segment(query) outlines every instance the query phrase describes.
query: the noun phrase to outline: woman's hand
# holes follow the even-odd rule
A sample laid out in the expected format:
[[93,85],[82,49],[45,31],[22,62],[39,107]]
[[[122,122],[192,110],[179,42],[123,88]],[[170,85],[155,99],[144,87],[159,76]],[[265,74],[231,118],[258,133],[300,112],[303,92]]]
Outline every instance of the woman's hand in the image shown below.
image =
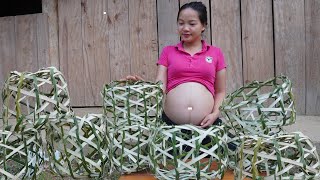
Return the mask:
[[201,127],[204,128],[205,128],[212,125],[216,120],[219,116],[219,112],[214,112],[210,114],[209,114],[204,118],[200,124]]
[[137,75],[127,75],[129,76],[125,76],[127,77],[125,78],[120,79],[120,81],[124,81],[128,80],[135,81],[139,81],[139,80],[143,81],[145,80],[141,77]]

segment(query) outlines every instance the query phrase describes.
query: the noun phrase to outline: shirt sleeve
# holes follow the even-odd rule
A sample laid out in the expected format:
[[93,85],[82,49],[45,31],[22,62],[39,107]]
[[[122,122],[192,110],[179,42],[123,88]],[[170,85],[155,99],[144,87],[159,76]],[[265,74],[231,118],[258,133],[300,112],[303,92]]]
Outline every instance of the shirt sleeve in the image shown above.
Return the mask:
[[168,67],[168,47],[167,47],[163,48],[163,49],[160,55],[159,59],[157,63],[157,65],[162,65],[166,67]]
[[226,65],[223,53],[222,52],[220,48],[218,54],[218,59],[216,69],[216,71],[219,71],[227,67],[226,66]]

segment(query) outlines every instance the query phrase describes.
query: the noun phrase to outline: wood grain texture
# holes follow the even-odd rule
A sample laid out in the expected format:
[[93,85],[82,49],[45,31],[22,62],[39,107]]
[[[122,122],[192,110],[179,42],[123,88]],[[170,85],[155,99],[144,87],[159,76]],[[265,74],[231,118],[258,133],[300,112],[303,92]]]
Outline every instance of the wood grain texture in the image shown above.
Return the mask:
[[213,44],[221,48],[227,65],[227,94],[242,86],[243,85],[242,68],[241,38],[240,13],[240,4],[238,0],[226,0],[222,1],[218,0],[211,0],[211,18],[212,40],[212,44]]
[[86,106],[90,106],[94,105],[94,97],[95,97],[94,93],[98,94],[98,92],[94,92],[93,87],[96,82],[95,77],[95,67],[94,67],[96,62],[94,56],[95,56],[94,51],[95,47],[93,36],[94,38],[94,17],[96,13],[94,8],[96,3],[98,3],[97,1],[91,0],[81,0],[81,23],[82,35],[81,40],[82,38],[82,56],[84,61],[83,68],[84,72],[83,77],[84,86],[83,87],[85,92],[84,93],[85,104]]
[[107,12],[108,16],[109,42],[108,40],[109,46],[109,54],[110,64],[111,70],[110,68],[111,75],[110,80],[118,80],[127,76],[130,72],[130,65],[131,61],[130,52],[130,45],[129,26],[128,28],[129,23],[128,0],[113,0],[108,2],[108,8]]
[[316,0],[305,0],[305,9],[306,31],[306,115],[320,115],[320,57],[320,1]]
[[305,73],[305,31],[304,8],[304,1],[298,0],[282,1],[284,0],[274,0],[274,25],[275,47],[275,70],[277,75],[282,74],[286,75],[292,80],[293,84],[293,91],[296,103],[297,114],[305,114],[305,82],[306,78]]
[[156,64],[158,56],[157,32],[156,17],[156,2],[148,0],[138,0],[134,1],[129,1],[129,14],[130,42],[131,74],[136,74],[140,75],[144,79],[150,81],[154,81],[156,77],[157,68]]
[[49,62],[46,63],[47,66],[54,66],[58,68],[60,68],[59,63],[59,52],[58,33],[58,28],[59,30],[58,23],[58,1],[60,0],[42,0],[42,12],[48,15],[48,24],[49,24],[47,28],[48,28],[49,44],[49,51],[48,49],[49,57]]
[[[202,2],[207,8],[207,13],[208,23],[204,33],[203,34],[203,38],[207,43],[211,44],[211,22],[210,17],[211,19],[210,12],[211,8],[210,7],[210,0],[198,0],[198,2]],[[193,0],[180,0],[180,7],[185,4],[191,2],[195,1]]]
[[108,15],[103,13],[108,11],[107,0],[97,0],[94,7],[95,14],[94,19],[94,37],[93,35],[94,43],[94,63],[89,63],[89,73],[93,84],[91,85],[92,89],[92,93],[95,106],[102,106],[102,98],[100,92],[102,91],[103,85],[109,82],[111,78],[110,69],[111,69],[110,65],[109,52],[110,52],[108,43],[109,39],[108,28],[109,30],[108,21]]
[[83,39],[82,48],[82,54],[84,61],[84,76],[85,102],[85,106],[102,106],[102,102],[100,93],[105,82],[110,80],[110,71],[108,55],[109,50],[107,40],[108,42],[107,25],[107,15],[104,15],[104,13],[107,9],[107,2],[99,0],[82,0],[82,41]]
[[159,0],[161,1],[157,1],[157,12],[158,32],[159,54],[160,54],[164,46],[177,44],[180,41],[179,36],[177,30],[177,14],[179,10],[179,1],[175,0]]
[[32,15],[28,15],[16,16],[15,19],[15,32],[16,39],[15,37],[16,57],[16,70],[19,71],[37,71],[38,69],[37,38],[38,38],[37,33],[37,18],[38,14],[34,14]]
[[[0,20],[0,88],[2,89],[3,86],[5,81],[9,76],[10,71],[11,71],[16,69],[15,48],[15,17],[11,16],[12,17],[1,17]],[[0,107],[2,110],[2,98],[0,101]],[[2,117],[2,113],[1,112],[0,117]]]
[[37,15],[36,24],[37,22],[37,49],[38,67],[40,68],[44,68],[50,66],[52,66],[50,61],[49,52],[49,29],[48,18],[47,14],[42,13]]
[[59,50],[61,71],[65,76],[67,80],[71,101],[71,106],[84,106],[85,104],[84,73],[84,66],[82,52],[82,39],[81,16],[81,1],[77,0],[69,0],[67,1],[59,1],[58,5],[59,19]]
[[248,83],[254,80],[264,81],[273,77],[274,75],[274,58],[273,35],[273,27],[272,4],[272,0],[257,1],[247,0],[242,0],[241,3],[242,40],[243,66],[243,74],[244,82]]

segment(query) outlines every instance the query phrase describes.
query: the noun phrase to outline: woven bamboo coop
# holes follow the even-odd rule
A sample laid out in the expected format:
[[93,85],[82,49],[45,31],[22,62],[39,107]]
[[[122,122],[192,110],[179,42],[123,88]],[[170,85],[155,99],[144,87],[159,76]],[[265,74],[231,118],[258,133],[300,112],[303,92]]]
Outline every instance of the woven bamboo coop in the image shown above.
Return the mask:
[[243,138],[243,142],[239,153],[239,157],[236,169],[236,178],[240,180],[246,177],[250,177],[254,179],[305,179],[320,179],[320,162],[319,157],[314,146],[308,137],[299,132],[294,133],[284,134],[276,137],[272,136],[248,136]]
[[113,128],[108,130],[108,142],[110,145],[110,150],[111,152],[109,157],[112,164],[112,170],[116,170],[120,174],[124,174],[141,171],[149,168],[149,150],[148,148],[150,140],[150,128],[142,125],[132,125],[130,126],[121,126]]
[[226,118],[227,127],[229,127],[228,132],[235,136],[251,134],[251,135],[270,134],[278,133],[281,129],[282,126],[293,124],[296,118],[296,113],[294,105],[294,101],[292,91],[292,83],[286,76],[279,76],[263,82],[253,81],[253,82],[233,92],[226,97],[221,107],[222,116]]
[[207,129],[202,129],[192,125],[179,125],[175,126],[164,126],[154,129],[153,139],[150,142],[150,162],[155,176],[159,179],[207,179],[222,178],[227,165],[228,157],[227,152],[227,134],[226,134],[223,126],[213,126]]
[[108,156],[110,156],[109,151],[109,147],[106,138],[106,121],[103,115],[88,114],[83,117],[61,117],[49,123],[47,130],[47,144],[48,152],[53,170],[61,176],[70,176],[74,178],[94,177],[97,178],[106,177],[110,167]]
[[111,161],[112,167],[122,174],[140,171],[149,167],[149,156],[148,149],[151,133],[150,128],[158,126],[161,122],[160,119],[160,115],[162,112],[162,101],[163,95],[160,83],[156,83],[141,81],[134,82],[130,81],[114,81],[104,86],[104,89],[102,93],[104,104],[104,113],[108,120],[107,132],[108,142],[110,145],[111,156],[109,158]]
[[0,169],[2,178],[11,178],[15,179],[34,178],[41,172],[43,162],[45,158],[45,151],[43,147],[43,138],[41,134],[46,128],[47,123],[52,119],[56,118],[62,114],[73,114],[69,105],[70,102],[66,83],[62,74],[55,67],[50,67],[34,72],[22,72],[13,71],[5,82],[2,92],[3,108],[2,107],[3,117],[3,129],[0,144],[1,149],[0,154]]
[[[278,76],[263,82],[254,81],[246,85],[227,95],[220,108],[222,116],[226,119],[225,123],[229,138],[228,142],[229,146],[236,147],[240,147],[243,137],[249,135],[273,135],[285,133],[281,127],[295,123],[296,113],[294,104],[294,100],[292,92],[292,83],[286,76]],[[229,167],[233,169],[236,165],[237,148],[232,149],[229,148]]]
[[16,119],[14,130],[17,131],[25,126],[29,126],[40,130],[46,122],[51,118],[55,118],[62,114],[72,113],[70,106],[70,100],[66,82],[61,72],[54,67],[49,67],[33,73],[31,72],[22,72],[12,71],[8,79],[5,81],[2,93],[3,105],[3,125],[6,129],[9,125],[9,119]]
[[105,85],[102,93],[103,99],[103,103],[104,113],[112,122],[115,126],[139,124],[144,126],[155,125],[161,121],[159,121],[162,111],[162,101],[163,95],[160,83],[156,83],[141,81],[134,82],[130,81],[114,81],[110,83]]
[[40,134],[35,129],[31,128],[20,132],[5,131],[0,131],[1,138],[0,136],[0,179],[7,179],[5,178],[14,179],[27,179],[31,178],[36,179],[36,177],[42,170],[42,165],[44,161],[44,154],[43,154]]

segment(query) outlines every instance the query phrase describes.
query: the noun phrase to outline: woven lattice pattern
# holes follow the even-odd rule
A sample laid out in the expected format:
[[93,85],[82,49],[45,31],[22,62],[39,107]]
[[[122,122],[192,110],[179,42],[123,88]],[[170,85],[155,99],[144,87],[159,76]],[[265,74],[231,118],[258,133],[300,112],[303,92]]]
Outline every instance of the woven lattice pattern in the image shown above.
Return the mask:
[[53,67],[48,67],[50,68],[42,69],[34,73],[28,72],[21,73],[16,71],[12,71],[9,77],[5,82],[2,93],[3,105],[3,115],[4,127],[7,127],[12,121],[9,124],[9,119],[15,119],[15,124],[20,124],[17,130],[30,123],[35,128],[41,128],[49,118],[55,118],[61,114],[70,113],[70,100],[67,85],[61,72]]
[[227,155],[227,136],[224,130],[223,126],[213,126],[207,129],[202,129],[192,125],[180,125],[178,126],[163,126],[155,129],[154,132],[152,141],[150,143],[150,156],[152,168],[157,178],[162,179],[207,179],[222,178],[225,169],[227,165],[228,156]]
[[108,161],[109,153],[109,149],[105,135],[106,127],[105,118],[101,115],[89,114],[83,117],[62,117],[50,122],[47,132],[47,141],[48,151],[54,171],[62,176],[69,175],[75,178],[83,177],[87,176],[92,177],[101,177],[105,175],[105,173],[109,167]]
[[253,82],[233,92],[226,97],[221,107],[222,116],[226,118],[227,127],[229,132],[234,136],[253,134],[261,135],[259,134],[273,134],[281,131],[281,126],[292,124],[294,123],[296,114],[294,106],[291,81],[286,76],[279,76],[264,82],[253,81]]
[[0,179],[10,178],[11,179],[20,179],[31,178],[35,179],[38,174],[42,171],[41,165],[44,160],[44,156],[41,150],[41,143],[40,145],[41,140],[40,135],[33,129],[29,129],[18,133],[9,131],[0,131]]
[[239,154],[239,159],[236,170],[237,174],[237,179],[244,179],[245,176],[255,179],[263,178],[268,179],[316,179],[320,178],[320,164],[319,157],[314,146],[308,137],[297,131],[296,133],[284,134],[277,137],[265,136],[250,136],[244,137]]
[[140,81],[135,82],[127,81],[114,81],[109,84],[105,85],[104,89],[102,93],[104,100],[103,107],[104,105],[104,112],[108,118],[108,119],[112,120],[115,126],[124,125],[124,126],[136,124],[143,124],[144,126],[155,125],[159,118],[162,110],[162,99],[163,95],[160,83],[156,83]]
[[135,172],[143,170],[149,168],[149,156],[148,145],[150,141],[150,128],[140,125],[132,125],[130,126],[122,126],[108,129],[108,141],[110,145],[111,150],[110,157],[112,167],[122,174]]

